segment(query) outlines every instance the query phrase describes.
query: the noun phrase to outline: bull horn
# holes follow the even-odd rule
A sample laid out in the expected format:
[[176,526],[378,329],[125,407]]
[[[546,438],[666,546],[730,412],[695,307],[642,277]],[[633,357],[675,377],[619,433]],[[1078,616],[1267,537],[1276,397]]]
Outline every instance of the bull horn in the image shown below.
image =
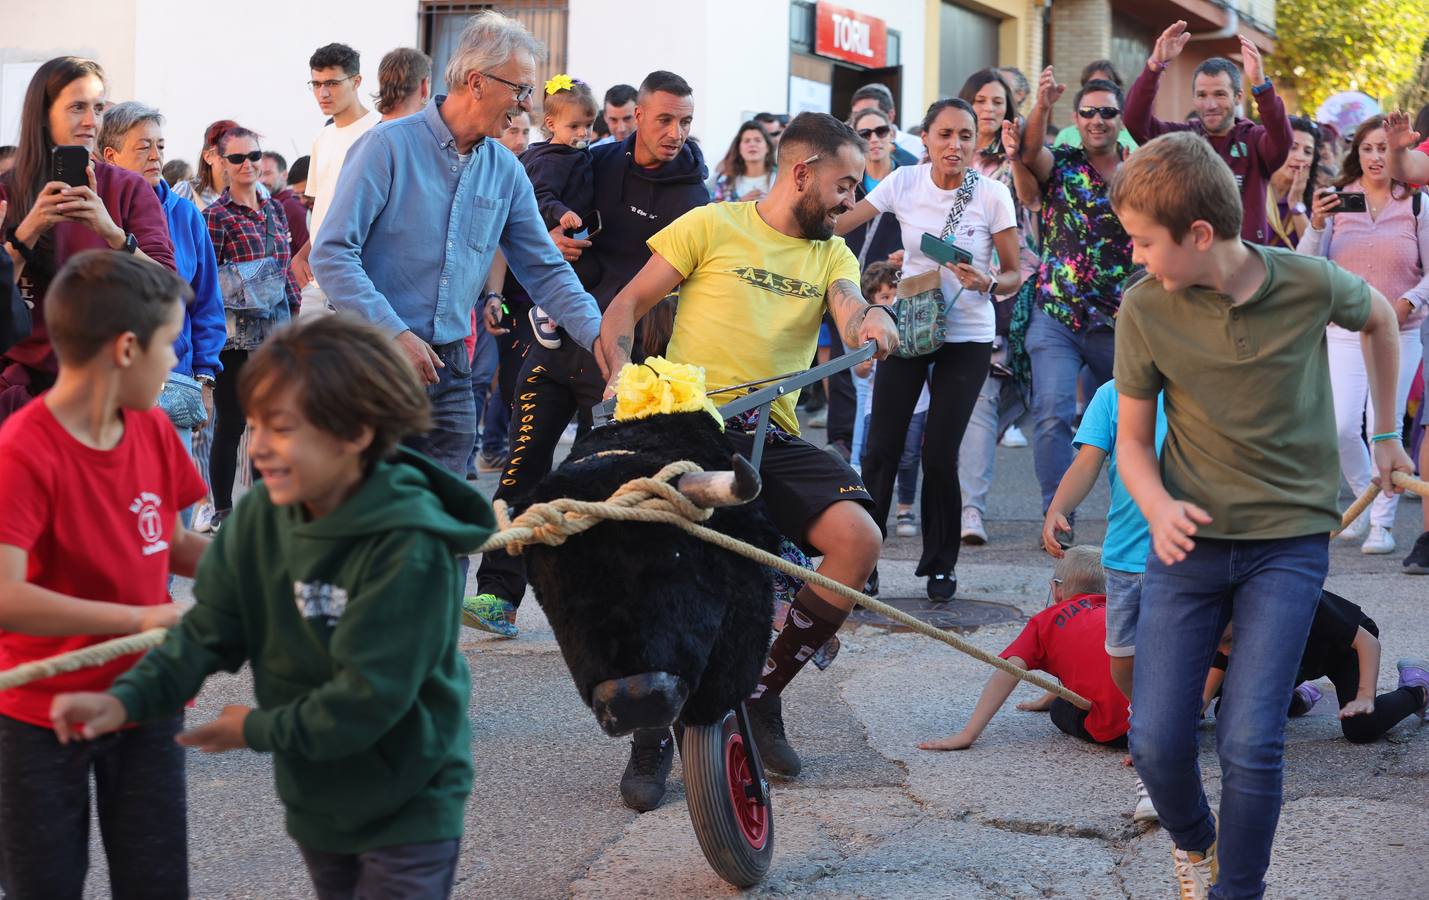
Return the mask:
[[731,471],[695,472],[681,476],[676,483],[677,489],[686,497],[700,507],[709,509],[742,505],[755,499],[761,491],[761,479],[756,469],[741,455],[735,454],[732,458]]

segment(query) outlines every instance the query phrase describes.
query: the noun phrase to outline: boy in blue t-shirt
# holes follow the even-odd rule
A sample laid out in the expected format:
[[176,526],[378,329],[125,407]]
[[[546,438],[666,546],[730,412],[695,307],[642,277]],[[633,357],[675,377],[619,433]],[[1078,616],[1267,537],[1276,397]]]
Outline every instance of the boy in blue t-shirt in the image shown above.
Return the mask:
[[[1059,560],[1065,552],[1058,540],[1058,532],[1071,532],[1070,517],[1090,492],[1106,461],[1111,499],[1102,553],[1106,584],[1106,647],[1112,680],[1130,701],[1142,578],[1150,548],[1148,523],[1118,477],[1116,447],[1118,397],[1114,381],[1108,381],[1097,390],[1086,409],[1072,444],[1078,453],[1060,482],[1045,516],[1042,534],[1043,549]],[[1143,787],[1138,783],[1138,801],[1133,820],[1146,821],[1156,819],[1156,812]],[[1158,456],[1166,435],[1167,425],[1164,410],[1164,397],[1158,395],[1155,439]]]

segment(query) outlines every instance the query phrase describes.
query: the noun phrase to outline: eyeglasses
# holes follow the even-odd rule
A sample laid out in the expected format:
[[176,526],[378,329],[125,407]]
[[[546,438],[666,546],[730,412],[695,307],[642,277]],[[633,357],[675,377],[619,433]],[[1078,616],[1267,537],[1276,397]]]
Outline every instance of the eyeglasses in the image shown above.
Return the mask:
[[891,127],[887,125],[883,125],[875,128],[867,129],[861,129],[857,131],[858,136],[866,141],[872,136],[877,136],[880,140],[888,138],[892,131]]
[[257,163],[261,161],[263,155],[261,150],[256,150],[245,154],[236,153],[232,154],[226,154],[223,158],[233,165],[240,165],[246,160],[250,162]]
[[345,76],[345,78],[329,80],[311,80],[306,83],[314,93],[325,87],[330,91],[335,90],[344,82],[349,80],[354,76]]
[[772,139],[777,141],[783,133],[782,129],[778,131],[766,131],[767,135]]
[[1119,116],[1121,111],[1119,108],[1107,106],[1101,107],[1085,106],[1087,107],[1080,107],[1077,111],[1079,116],[1084,119],[1090,120],[1099,115],[1104,120],[1110,120]]
[[483,76],[494,80],[511,88],[515,93],[515,100],[518,104],[527,102],[532,96],[536,89],[535,85],[520,83],[515,83],[488,72],[480,72]]

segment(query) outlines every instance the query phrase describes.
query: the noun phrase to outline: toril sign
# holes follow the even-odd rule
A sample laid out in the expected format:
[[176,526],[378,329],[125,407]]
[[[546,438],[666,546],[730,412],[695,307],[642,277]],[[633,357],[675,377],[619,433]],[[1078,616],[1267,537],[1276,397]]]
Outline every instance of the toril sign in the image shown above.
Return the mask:
[[842,7],[820,2],[817,6],[815,50],[818,54],[869,68],[880,68],[886,66],[887,52],[887,29],[883,20]]

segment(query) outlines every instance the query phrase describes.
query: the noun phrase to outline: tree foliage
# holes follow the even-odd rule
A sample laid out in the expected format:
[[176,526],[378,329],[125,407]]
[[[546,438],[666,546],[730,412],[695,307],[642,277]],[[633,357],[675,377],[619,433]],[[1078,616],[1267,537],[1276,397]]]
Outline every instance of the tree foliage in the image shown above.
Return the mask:
[[1303,110],[1312,111],[1332,94],[1348,90],[1359,90],[1385,103],[1392,103],[1419,75],[1421,50],[1429,33],[1429,0],[1278,0],[1276,11],[1277,50],[1267,65],[1277,80],[1295,87]]

